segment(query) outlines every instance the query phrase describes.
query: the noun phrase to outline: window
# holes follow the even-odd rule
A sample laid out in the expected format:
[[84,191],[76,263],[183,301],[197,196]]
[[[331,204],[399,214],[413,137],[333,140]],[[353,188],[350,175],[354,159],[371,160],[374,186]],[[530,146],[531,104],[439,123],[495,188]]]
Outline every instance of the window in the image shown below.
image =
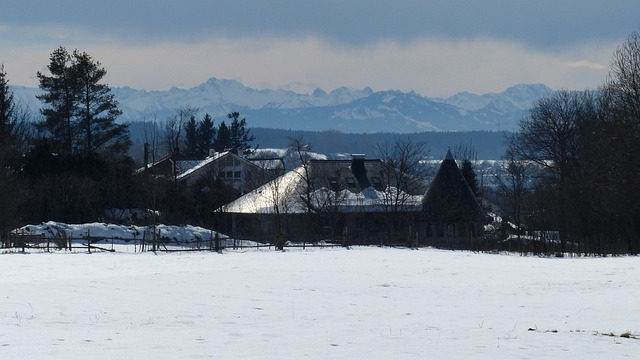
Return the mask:
[[371,181],[374,187],[374,188],[379,189],[383,188],[382,180],[381,178],[377,176],[373,176],[372,178],[371,176]]
[[354,178],[352,177],[346,177],[345,180],[346,183],[349,188],[356,188],[356,182]]
[[241,172],[239,171],[235,171],[234,174],[234,178],[238,178],[237,179],[241,178]]
[[329,177],[328,179],[330,187],[333,191],[338,191],[339,189],[338,183],[338,179],[335,177]]

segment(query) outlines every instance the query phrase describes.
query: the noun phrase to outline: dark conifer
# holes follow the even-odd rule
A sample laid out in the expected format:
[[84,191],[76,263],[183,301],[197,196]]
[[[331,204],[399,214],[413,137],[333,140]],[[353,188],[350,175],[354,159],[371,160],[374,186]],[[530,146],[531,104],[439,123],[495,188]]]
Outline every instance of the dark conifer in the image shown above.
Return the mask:
[[44,117],[44,121],[38,125],[40,129],[46,131],[45,136],[49,138],[55,150],[63,155],[90,154],[96,152],[107,152],[126,153],[130,145],[127,124],[118,124],[114,121],[121,113],[109,86],[100,82],[106,74],[105,69],[87,53],[76,50],[71,54],[62,46],[50,54],[49,75],[39,72],[37,74],[43,94],[37,97],[47,106],[40,110]]
[[204,118],[200,123],[198,127],[198,137],[197,141],[198,155],[201,157],[205,157],[209,155],[209,150],[212,149],[216,134],[216,129],[213,120],[209,114],[205,114]]
[[195,159],[195,158],[199,157],[197,146],[198,136],[198,126],[196,120],[195,115],[192,115],[186,124],[184,129],[185,133],[184,142],[185,147],[184,149],[184,153],[187,157]]
[[238,150],[241,154],[249,152],[251,148],[250,142],[254,140],[255,138],[246,127],[246,119],[244,118],[240,119],[240,114],[237,112],[233,112],[228,114],[228,118],[232,120],[230,128],[230,133],[231,147]]
[[3,139],[11,133],[15,122],[15,106],[13,93],[9,87],[4,66],[4,64],[0,64],[0,137]]
[[474,171],[472,162],[470,160],[466,159],[462,161],[462,169],[461,169],[463,176],[476,198],[479,198],[479,189],[478,182],[475,171]]
[[231,138],[231,134],[229,128],[223,120],[218,128],[216,138],[214,143],[214,147],[215,151],[220,152],[226,151],[224,149],[229,149],[232,145]]

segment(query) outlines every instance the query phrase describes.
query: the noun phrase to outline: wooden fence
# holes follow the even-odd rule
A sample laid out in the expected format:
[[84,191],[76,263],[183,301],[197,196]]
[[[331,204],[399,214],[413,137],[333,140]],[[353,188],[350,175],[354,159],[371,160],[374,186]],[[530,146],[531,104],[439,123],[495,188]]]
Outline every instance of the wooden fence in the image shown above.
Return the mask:
[[273,248],[275,250],[280,250],[286,248],[313,248],[336,247],[343,246],[339,243],[330,242],[308,243],[294,243],[288,242],[277,246],[275,244],[215,237],[208,239],[201,239],[189,241],[177,241],[165,238],[153,239],[125,239],[85,236],[77,238],[63,236],[47,237],[42,233],[12,233],[1,242],[4,252],[16,251],[21,252],[32,251],[49,252],[63,250],[73,252],[144,252],[148,251],[155,252],[221,251],[225,249],[232,249],[236,250],[247,249]]

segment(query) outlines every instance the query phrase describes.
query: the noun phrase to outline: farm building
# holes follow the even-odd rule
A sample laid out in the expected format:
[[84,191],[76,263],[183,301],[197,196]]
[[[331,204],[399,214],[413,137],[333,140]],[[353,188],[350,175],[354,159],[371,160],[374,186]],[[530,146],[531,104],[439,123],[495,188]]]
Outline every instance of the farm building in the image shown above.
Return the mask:
[[422,213],[420,217],[420,227],[423,232],[423,237],[429,239],[431,245],[450,248],[475,248],[483,230],[483,226],[488,222],[488,218],[464,177],[449,149],[436,175],[424,197],[422,204]]
[[[424,180],[405,174],[377,159],[367,159],[362,155],[352,155],[352,160],[313,160],[273,180],[219,209],[225,219],[223,231],[234,237],[258,240],[283,241],[317,241],[326,240],[351,244],[408,244],[414,246],[432,245],[466,247],[461,241],[473,241],[480,237],[484,216],[481,208],[474,196],[468,197],[470,190],[452,156],[448,152],[430,188]],[[446,229],[451,232],[441,233],[439,229]],[[460,199],[457,194],[463,194]]]
[[282,159],[248,159],[239,155],[234,150],[221,152],[213,152],[205,159],[188,159],[179,155],[170,155],[163,158],[138,170],[138,173],[151,174],[173,180],[182,185],[188,185],[205,176],[209,176],[214,179],[218,179],[242,193],[247,193],[274,178],[285,170]]

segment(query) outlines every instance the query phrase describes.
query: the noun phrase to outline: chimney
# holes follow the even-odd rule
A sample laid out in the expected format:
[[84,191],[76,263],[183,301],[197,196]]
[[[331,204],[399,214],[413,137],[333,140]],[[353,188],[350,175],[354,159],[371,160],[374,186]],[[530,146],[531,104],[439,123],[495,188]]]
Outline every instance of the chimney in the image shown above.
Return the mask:
[[351,169],[353,174],[357,176],[362,173],[366,173],[365,166],[364,167],[365,158],[365,154],[351,154],[352,159],[351,164]]
[[367,172],[365,166],[365,154],[352,154],[351,171],[356,179],[361,190],[371,186],[367,177]]

